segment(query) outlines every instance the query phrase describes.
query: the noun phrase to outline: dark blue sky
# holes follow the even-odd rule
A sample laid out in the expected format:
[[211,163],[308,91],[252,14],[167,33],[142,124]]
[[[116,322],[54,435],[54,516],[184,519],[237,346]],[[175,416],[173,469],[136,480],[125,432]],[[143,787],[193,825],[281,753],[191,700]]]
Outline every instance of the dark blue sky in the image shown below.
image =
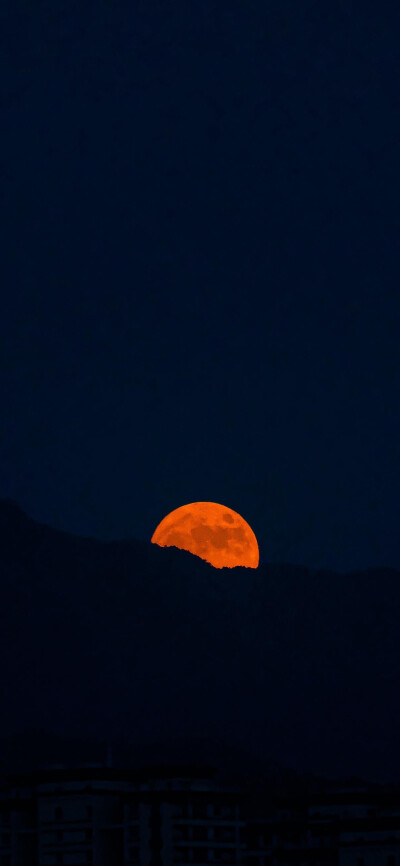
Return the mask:
[[1,317],[1,494],[15,498],[33,517],[68,531],[103,538],[133,537],[148,539],[165,513],[189,501],[209,499],[231,506],[250,522],[259,540],[262,561],[278,560],[343,569],[381,565],[400,566],[399,509],[400,478],[399,347],[399,181],[400,121],[398,104],[400,12],[397,6],[281,0],[86,2],[6,0],[0,14],[1,78],[1,284],[4,290]]

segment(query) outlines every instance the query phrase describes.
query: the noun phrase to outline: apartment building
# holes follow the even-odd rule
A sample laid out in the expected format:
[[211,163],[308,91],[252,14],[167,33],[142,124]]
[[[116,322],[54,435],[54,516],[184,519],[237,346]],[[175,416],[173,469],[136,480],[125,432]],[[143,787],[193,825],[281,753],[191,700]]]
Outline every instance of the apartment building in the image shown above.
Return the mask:
[[295,797],[277,798],[255,804],[252,815],[251,810],[246,814],[245,835],[246,866],[331,866],[400,866],[400,790],[387,790],[372,786],[329,791],[319,795],[299,795]]
[[212,862],[232,865],[241,863],[243,821],[240,816],[241,792],[219,787],[211,778],[158,773],[152,776],[103,768],[88,768],[76,770],[53,770],[14,780],[8,797],[3,797],[0,806],[0,866],[50,866],[76,864],[92,864],[96,866],[124,866],[129,863],[138,866],[163,866],[186,863],[200,864]]
[[277,795],[272,788],[257,791],[221,784],[213,773],[187,768],[151,769],[133,772],[103,767],[87,767],[78,769],[53,769],[10,780],[0,802],[0,866],[81,866],[86,863],[95,866],[218,866],[377,866],[400,866],[400,790],[366,787],[327,790],[319,794]]

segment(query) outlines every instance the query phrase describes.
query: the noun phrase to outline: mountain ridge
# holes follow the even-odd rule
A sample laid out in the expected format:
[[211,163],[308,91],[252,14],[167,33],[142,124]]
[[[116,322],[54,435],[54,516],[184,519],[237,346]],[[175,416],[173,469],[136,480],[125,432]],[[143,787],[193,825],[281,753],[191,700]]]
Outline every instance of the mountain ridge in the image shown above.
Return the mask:
[[284,564],[263,564],[257,569],[216,569],[187,552],[128,539],[106,542],[74,536],[36,522],[9,500],[0,500],[0,573],[3,685],[8,710],[0,721],[0,737],[9,736],[34,726],[68,736],[132,739],[137,742],[204,737],[246,749],[249,743],[262,760],[273,759],[300,772],[352,774],[385,780],[400,774],[400,749],[396,741],[400,709],[397,684],[400,661],[398,626],[400,607],[400,572],[389,568],[340,573]]

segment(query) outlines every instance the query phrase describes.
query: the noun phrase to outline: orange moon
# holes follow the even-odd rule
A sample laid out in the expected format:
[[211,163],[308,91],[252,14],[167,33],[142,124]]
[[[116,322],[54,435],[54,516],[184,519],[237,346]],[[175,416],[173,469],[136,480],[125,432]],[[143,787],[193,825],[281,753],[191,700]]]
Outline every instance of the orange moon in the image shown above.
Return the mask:
[[174,546],[188,551],[205,560],[216,568],[243,566],[257,568],[259,561],[259,549],[255,534],[247,522],[236,512],[226,506],[211,502],[195,502],[180,507],[169,513],[158,525],[151,539],[152,543],[164,547]]

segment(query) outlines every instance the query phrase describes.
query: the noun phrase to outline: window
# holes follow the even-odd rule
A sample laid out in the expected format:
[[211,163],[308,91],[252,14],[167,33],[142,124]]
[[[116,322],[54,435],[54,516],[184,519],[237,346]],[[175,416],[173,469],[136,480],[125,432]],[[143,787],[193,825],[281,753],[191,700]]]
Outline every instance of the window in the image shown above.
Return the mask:
[[56,807],[55,810],[55,819],[58,821],[62,820],[62,818],[63,812],[61,807]]
[[231,862],[234,858],[232,850],[222,849],[214,849],[214,855],[213,859],[221,863],[227,863]]
[[183,848],[175,848],[173,854],[173,862],[178,863],[183,862],[188,860],[188,854],[187,849]]
[[213,814],[212,811],[208,812],[208,809],[212,810],[212,804],[208,808],[205,803],[199,802],[193,803],[192,812],[192,816],[189,811],[188,812],[188,817],[193,816],[195,819],[203,819]]
[[196,847],[196,845],[193,849],[193,860],[195,864],[203,864],[205,861],[213,859],[212,854],[212,849],[206,849],[202,847]]
[[232,842],[235,840],[235,832],[233,828],[226,827],[222,826],[224,827],[216,828],[215,837],[219,842],[223,841]]
[[193,828],[192,835],[193,840],[197,842],[202,842],[206,840],[208,836],[208,832],[207,827],[203,826],[196,826],[196,824]]
[[87,808],[87,817],[90,821],[92,819],[93,813],[93,809],[91,805],[88,805]]

